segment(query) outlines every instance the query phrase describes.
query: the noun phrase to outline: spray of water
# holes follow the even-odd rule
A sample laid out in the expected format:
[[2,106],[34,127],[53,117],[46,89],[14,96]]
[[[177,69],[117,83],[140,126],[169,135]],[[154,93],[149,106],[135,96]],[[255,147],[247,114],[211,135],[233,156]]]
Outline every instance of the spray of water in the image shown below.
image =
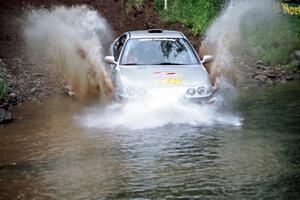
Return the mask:
[[168,98],[169,99],[156,98],[153,98],[141,101],[129,102],[126,104],[116,104],[106,107],[90,107],[83,116],[78,118],[82,126],[90,128],[106,128],[123,127],[134,130],[141,129],[145,129],[161,127],[166,125],[175,124],[186,124],[194,126],[207,126],[218,125],[241,126],[241,118],[229,112],[224,111],[220,111],[218,106],[214,105],[202,105],[185,102],[183,102],[178,99]]
[[[243,43],[243,40],[241,38],[241,26],[247,21],[248,24],[250,20],[252,25],[258,24],[262,18],[274,18],[274,12],[272,8],[272,0],[232,0],[227,3],[227,6],[219,17],[214,22],[207,31],[206,36],[201,46],[200,53],[202,55],[209,54],[213,54],[215,57],[215,62],[208,66],[212,80],[215,82],[217,78],[217,76],[222,75],[226,76],[228,81],[229,80],[234,83],[240,83],[242,75],[240,70],[236,67],[234,60],[236,56],[242,56],[239,53],[239,49]],[[247,19],[246,16],[250,16]],[[269,29],[264,31],[270,31]],[[260,16],[259,18],[255,16]]]
[[112,90],[110,79],[107,78],[103,62],[102,60],[104,51],[104,47],[111,39],[111,31],[105,19],[95,11],[85,6],[66,7],[60,6],[50,10],[42,9],[35,9],[31,10],[27,13],[26,22],[24,28],[24,34],[28,49],[29,55],[37,63],[41,63],[46,62],[52,66],[60,76],[76,93],[80,99],[84,99],[88,97],[95,96],[106,97],[110,95]]

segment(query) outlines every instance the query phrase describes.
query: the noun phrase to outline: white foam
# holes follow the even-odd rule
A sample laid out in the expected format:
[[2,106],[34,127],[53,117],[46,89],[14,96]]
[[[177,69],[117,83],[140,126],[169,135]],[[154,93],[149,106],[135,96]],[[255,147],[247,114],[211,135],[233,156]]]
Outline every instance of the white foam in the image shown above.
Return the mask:
[[168,98],[164,99],[158,98],[146,99],[148,100],[130,102],[125,104],[112,104],[105,107],[97,106],[91,107],[81,116],[77,118],[83,127],[92,128],[110,128],[123,127],[134,130],[139,129],[145,129],[161,127],[166,125],[175,124],[187,124],[193,126],[211,126],[219,124],[234,126],[241,126],[241,118],[230,113],[231,112],[220,111],[218,105],[220,105],[217,101],[214,105],[202,104],[197,104],[185,102],[176,99]]

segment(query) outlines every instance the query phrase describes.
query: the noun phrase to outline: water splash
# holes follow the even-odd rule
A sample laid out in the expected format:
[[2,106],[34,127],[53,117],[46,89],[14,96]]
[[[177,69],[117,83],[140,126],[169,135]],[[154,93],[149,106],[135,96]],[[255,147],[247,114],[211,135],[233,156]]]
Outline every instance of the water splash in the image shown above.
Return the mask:
[[24,34],[28,49],[29,55],[37,63],[45,62],[50,63],[53,68],[55,68],[62,78],[76,93],[80,99],[90,98],[92,96],[99,96],[104,97],[110,95],[112,90],[110,79],[107,78],[103,62],[102,60],[104,51],[104,47],[111,39],[111,31],[105,19],[100,14],[95,11],[90,9],[86,6],[81,6],[69,7],[59,6],[50,10],[42,9],[35,9],[31,10],[27,13],[26,22],[24,28]]
[[[273,0],[230,0],[227,6],[218,18],[214,22],[207,31],[206,36],[201,46],[200,53],[202,55],[209,54],[213,54],[215,57],[215,62],[208,66],[212,80],[215,82],[217,78],[217,76],[222,75],[235,84],[241,82],[242,75],[240,69],[236,67],[234,60],[236,56],[241,56],[239,49],[243,43],[241,36],[241,27],[246,21],[246,16],[249,15],[247,23],[249,23],[249,18],[252,24],[256,24],[260,22],[261,18],[274,18],[274,13],[272,6]],[[255,17],[257,16],[262,16],[259,18]]]
[[77,118],[83,127],[92,128],[108,128],[123,127],[134,130],[139,129],[145,129],[161,127],[166,125],[175,124],[186,124],[194,126],[210,126],[220,124],[234,126],[241,126],[241,118],[229,112],[224,111],[220,111],[219,106],[221,103],[216,102],[215,105],[209,105],[205,104],[201,105],[187,102],[183,102],[178,99],[170,98],[163,99],[161,98],[152,98],[147,100],[130,102],[123,104],[115,104],[105,107],[100,107],[98,106],[87,109],[85,114],[81,117]]

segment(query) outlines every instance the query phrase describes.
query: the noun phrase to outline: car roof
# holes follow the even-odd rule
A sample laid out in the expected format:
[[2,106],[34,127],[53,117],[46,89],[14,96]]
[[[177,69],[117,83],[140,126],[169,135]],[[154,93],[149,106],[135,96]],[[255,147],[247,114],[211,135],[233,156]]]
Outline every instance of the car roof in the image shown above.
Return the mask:
[[129,38],[137,38],[135,39],[144,38],[185,38],[185,37],[182,32],[168,30],[156,29],[150,29],[148,30],[144,30],[130,31],[128,32]]

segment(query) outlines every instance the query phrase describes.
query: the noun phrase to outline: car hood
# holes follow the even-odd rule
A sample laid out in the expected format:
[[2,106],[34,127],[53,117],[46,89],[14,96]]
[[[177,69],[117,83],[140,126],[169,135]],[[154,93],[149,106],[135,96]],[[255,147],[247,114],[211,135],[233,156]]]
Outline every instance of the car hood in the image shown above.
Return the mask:
[[183,66],[173,65],[167,66],[130,66],[120,67],[120,71],[119,74],[121,79],[130,85],[141,86],[188,86],[205,85],[210,84],[209,76],[206,70],[200,65],[193,65]]

